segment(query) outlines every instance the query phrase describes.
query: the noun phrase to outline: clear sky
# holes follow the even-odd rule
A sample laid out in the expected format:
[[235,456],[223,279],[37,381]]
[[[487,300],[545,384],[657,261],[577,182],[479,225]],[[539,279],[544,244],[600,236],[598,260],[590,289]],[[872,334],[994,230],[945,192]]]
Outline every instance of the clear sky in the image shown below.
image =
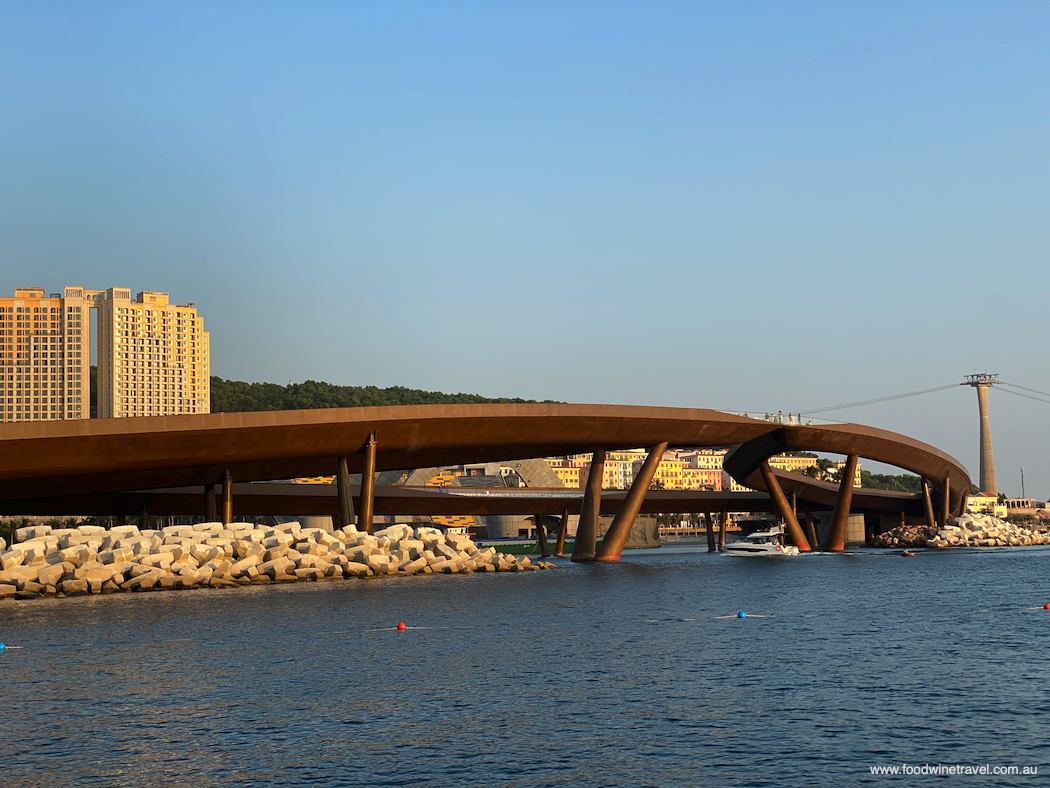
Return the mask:
[[[27,285],[168,290],[178,302],[196,301],[212,335],[212,373],[226,378],[283,383],[308,379],[571,401],[794,411],[942,385],[979,370],[1040,391],[1050,391],[1046,319],[1050,294],[1050,3],[563,2],[433,3],[0,3],[0,293]],[[905,432],[958,456],[977,478],[976,396],[961,388],[828,415]],[[1023,464],[1029,493],[1050,498],[1049,405],[993,392],[991,416],[1001,490],[1016,496]]]

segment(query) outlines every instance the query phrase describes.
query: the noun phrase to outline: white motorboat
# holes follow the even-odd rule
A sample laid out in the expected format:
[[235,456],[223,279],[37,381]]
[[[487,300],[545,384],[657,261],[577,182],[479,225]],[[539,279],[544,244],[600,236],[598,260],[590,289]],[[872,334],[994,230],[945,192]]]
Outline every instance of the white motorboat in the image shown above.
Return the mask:
[[727,555],[748,556],[788,556],[799,555],[798,547],[784,544],[784,532],[782,527],[775,526],[769,530],[755,532],[750,534],[742,540],[725,544],[724,550]]

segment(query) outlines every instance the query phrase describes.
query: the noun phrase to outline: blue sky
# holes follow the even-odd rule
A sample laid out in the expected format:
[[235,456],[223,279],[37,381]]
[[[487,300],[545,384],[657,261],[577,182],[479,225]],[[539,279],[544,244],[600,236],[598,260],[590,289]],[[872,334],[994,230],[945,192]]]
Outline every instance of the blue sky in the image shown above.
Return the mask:
[[[0,293],[29,284],[168,290],[178,302],[196,301],[212,334],[212,373],[232,379],[388,385],[556,400],[794,411],[942,385],[979,370],[1050,392],[1047,334],[1050,168],[1050,7],[1042,3],[187,3],[0,3]],[[910,433],[959,457],[977,477],[976,397],[962,388],[832,415]],[[993,435],[1002,490],[1019,495],[1019,467],[1025,465],[1028,492],[1050,497],[1049,406],[996,392],[992,396]]]

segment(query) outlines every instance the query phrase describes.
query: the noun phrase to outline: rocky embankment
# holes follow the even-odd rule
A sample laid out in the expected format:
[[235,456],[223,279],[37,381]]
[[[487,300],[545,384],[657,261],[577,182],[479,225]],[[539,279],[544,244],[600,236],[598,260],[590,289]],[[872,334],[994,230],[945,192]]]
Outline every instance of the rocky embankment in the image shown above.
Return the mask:
[[941,548],[964,547],[996,547],[1041,545],[1050,544],[1050,534],[1039,528],[1030,528],[1009,523],[988,515],[968,514],[956,518],[955,523],[942,529],[923,525],[898,527],[877,536],[869,544],[873,547],[922,547]]
[[271,527],[259,527],[249,523],[210,523],[140,531],[136,526],[117,526],[109,530],[96,526],[52,530],[48,525],[19,529],[9,550],[0,539],[0,598],[31,598],[136,591],[231,587],[243,585],[423,574],[537,570],[556,566],[552,563],[532,563],[529,558],[497,553],[494,548],[479,549],[468,536],[444,534],[435,528],[395,525],[370,535],[348,528],[336,532],[301,528],[297,521]]

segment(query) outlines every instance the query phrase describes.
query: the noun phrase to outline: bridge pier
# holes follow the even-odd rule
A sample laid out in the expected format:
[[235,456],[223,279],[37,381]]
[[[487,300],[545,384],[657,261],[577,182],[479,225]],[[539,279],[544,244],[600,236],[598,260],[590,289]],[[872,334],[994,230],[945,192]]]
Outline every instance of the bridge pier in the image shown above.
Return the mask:
[[638,475],[634,480],[603,540],[603,544],[595,556],[594,560],[604,562],[617,562],[629,535],[668,444],[665,440],[651,448]]
[[372,534],[372,524],[374,508],[374,489],[376,458],[376,432],[372,430],[364,446],[364,458],[360,491],[361,501],[361,511],[358,523],[358,530],[368,534]]
[[806,532],[811,544],[815,546],[819,544],[819,540],[813,516],[811,511],[806,511]]
[[206,484],[204,487],[204,516],[206,522],[218,522],[218,516],[215,493],[215,484]]
[[563,512],[561,518],[554,556],[559,557],[564,557],[564,549],[567,533],[569,514],[568,507]]
[[778,515],[785,521],[788,535],[798,548],[800,552],[811,552],[811,546],[802,531],[782,489],[767,460],[763,460],[759,465],[759,469]]
[[545,528],[541,515],[534,515],[536,525],[538,545],[541,552],[541,557],[548,557],[551,555],[548,547]]
[[231,470],[226,468],[222,489],[222,503],[221,522],[225,525],[229,525],[233,520],[233,495],[232,488],[233,482]]
[[575,541],[571,559],[574,562],[585,562],[594,560],[604,465],[606,453],[604,449],[598,449],[593,452]]
[[941,528],[947,527],[950,523],[951,518],[950,505],[950,476],[945,476],[943,484],[943,495],[942,518]]
[[713,552],[717,550],[712,516],[710,512],[704,512],[704,518],[707,541],[708,552]]
[[726,540],[726,533],[728,521],[728,508],[723,506],[720,516],[718,540],[718,550],[723,553]]
[[350,486],[348,467],[348,458],[345,454],[337,458],[337,471],[336,475],[339,509],[339,528],[344,528],[353,524],[354,510]]
[[933,507],[931,497],[929,483],[924,477],[921,481],[923,496],[925,517],[927,527],[932,528],[936,527]]
[[838,495],[829,530],[824,545],[824,550],[830,552],[843,552],[845,539],[853,492],[853,484],[859,457],[855,454],[850,454],[847,458],[840,483]]

